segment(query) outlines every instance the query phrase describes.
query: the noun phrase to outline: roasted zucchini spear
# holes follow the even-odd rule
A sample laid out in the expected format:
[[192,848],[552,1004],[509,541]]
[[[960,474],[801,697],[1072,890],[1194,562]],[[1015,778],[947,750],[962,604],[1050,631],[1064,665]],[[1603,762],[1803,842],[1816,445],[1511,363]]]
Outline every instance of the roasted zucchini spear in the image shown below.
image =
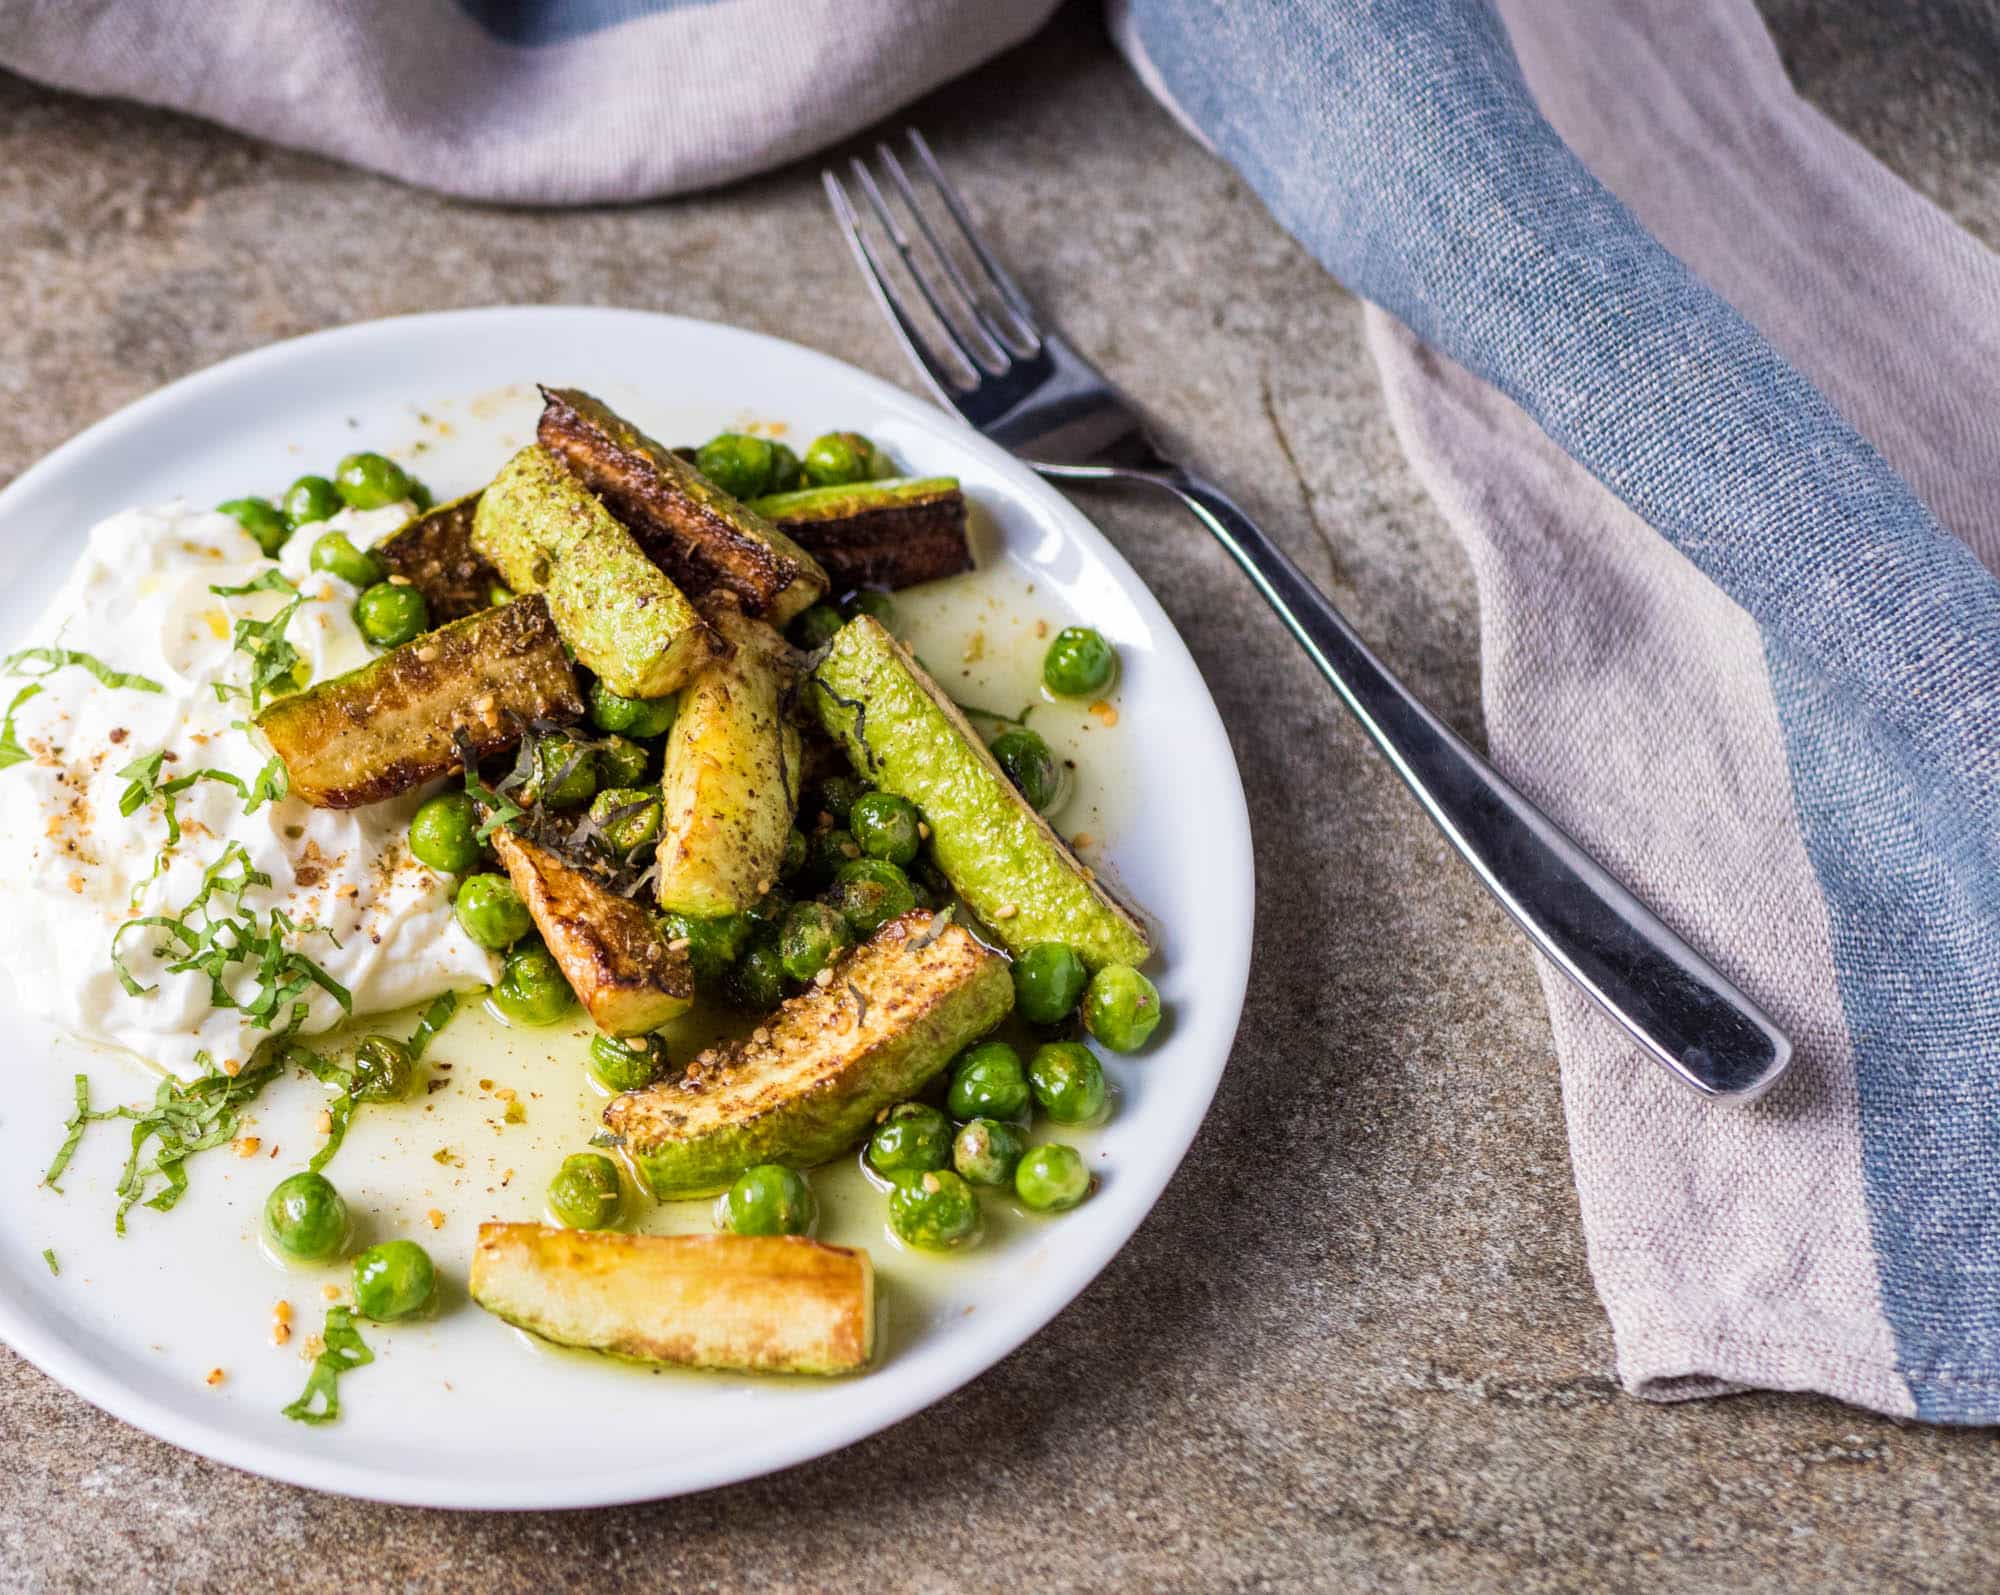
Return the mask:
[[871,940],[831,967],[831,979],[784,1002],[747,1040],[724,1043],[695,1057],[680,1078],[612,1099],[603,1118],[656,1198],[692,1197],[724,1189],[746,1168],[769,1161],[807,1168],[836,1157],[863,1137],[879,1111],[918,1092],[963,1047],[991,1029],[1013,1008],[1013,981],[1006,961],[944,916],[918,910],[886,924]]
[[600,502],[547,449],[531,445],[515,455],[479,497],[472,534],[473,546],[516,592],[542,592],[560,634],[583,664],[621,696],[652,699],[675,691],[720,648],[714,636],[686,598]]
[[480,494],[475,492],[425,511],[374,548],[391,574],[403,577],[424,596],[432,623],[443,624],[484,610],[493,606],[493,589],[502,582],[497,569],[473,548],[471,535]]
[[672,951],[644,909],[545,847],[502,828],[493,837],[496,853],[550,951],[595,1024],[611,1036],[645,1035],[687,1011],[695,989],[686,951]]
[[899,589],[972,570],[974,563],[968,539],[966,501],[956,478],[936,477],[881,480],[849,485],[806,489],[757,499],[751,505],[817,558],[836,588],[870,587]]
[[960,896],[1012,952],[1044,940],[1066,943],[1094,970],[1106,964],[1142,965],[1151,949],[1137,917],[1113,897],[1013,786],[959,710],[908,652],[876,620],[863,614],[839,629],[810,679],[812,699],[823,727],[845,746],[855,769],[868,781],[915,804],[930,827],[933,857]]
[[770,522],[713,485],[689,462],[639,431],[592,396],[577,389],[547,389],[537,440],[560,456],[569,469],[623,520],[645,551],[687,592],[698,595],[718,588],[735,593],[745,611],[781,627],[828,591],[827,576],[814,559]]
[[482,1223],[471,1266],[470,1294],[483,1308],[515,1326],[555,1343],[681,1367],[767,1373],[840,1374],[862,1369],[871,1358],[875,1329],[874,1277],[868,1253],[796,1237],[754,1237],[729,1234],[646,1235],[560,1229],[534,1223]]
[[258,714],[255,723],[285,764],[292,792],[317,808],[348,809],[394,797],[460,767],[462,743],[480,757],[514,745],[529,722],[572,721],[584,714],[584,702],[545,602],[530,596],[434,630],[358,669],[278,700]]
[[707,664],[684,689],[665,751],[662,781],[663,813],[658,850],[658,899],[662,907],[701,918],[748,908],[776,882],[797,799],[798,732],[786,723],[782,702],[798,676],[793,650],[765,623],[744,616],[726,595],[715,595],[702,606],[715,632],[730,646],[728,654]]

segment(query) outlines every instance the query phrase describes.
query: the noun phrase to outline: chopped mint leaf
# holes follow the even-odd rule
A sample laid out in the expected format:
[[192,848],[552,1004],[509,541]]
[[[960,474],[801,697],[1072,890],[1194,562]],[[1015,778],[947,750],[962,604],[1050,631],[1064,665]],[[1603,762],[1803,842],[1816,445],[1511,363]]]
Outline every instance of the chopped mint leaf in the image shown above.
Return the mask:
[[55,1252],[52,1248],[45,1248],[41,1254],[52,1276],[59,1276],[60,1270]]
[[290,600],[267,620],[236,619],[232,647],[250,659],[251,673],[247,689],[216,684],[218,699],[236,695],[248,696],[253,715],[267,698],[297,689],[301,653],[285,636],[291,620],[306,600],[304,594],[275,566],[250,582],[236,586],[210,586],[210,592],[220,597],[242,596],[269,591],[290,593]]
[[338,1305],[328,1310],[322,1337],[324,1348],[316,1358],[302,1396],[281,1410],[284,1417],[315,1425],[334,1422],[341,1415],[337,1384],[340,1374],[374,1361],[374,1355],[355,1327],[351,1309]]
[[32,757],[19,742],[15,722],[16,711],[44,689],[38,684],[30,684],[16,694],[0,719],[0,770],[28,760]]
[[[84,667],[104,686],[156,693],[165,691],[159,682],[135,673],[117,671],[94,656],[81,651],[49,647],[35,647],[17,651],[0,661],[0,673],[44,677],[66,667]],[[28,664],[40,664],[42,669],[27,669]]]

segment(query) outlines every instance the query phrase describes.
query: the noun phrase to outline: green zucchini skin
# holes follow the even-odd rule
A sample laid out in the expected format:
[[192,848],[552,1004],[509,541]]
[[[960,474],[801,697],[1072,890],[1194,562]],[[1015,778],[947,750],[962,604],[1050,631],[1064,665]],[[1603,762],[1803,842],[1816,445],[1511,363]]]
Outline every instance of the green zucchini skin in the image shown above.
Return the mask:
[[846,486],[813,488],[757,499],[751,506],[790,535],[820,562],[837,590],[864,587],[899,589],[956,575],[974,568],[965,497],[955,477],[890,479]]
[[622,520],[644,551],[685,591],[695,597],[720,589],[734,593],[744,610],[781,628],[828,591],[828,577],[811,555],[757,512],[721,491],[687,460],[642,433],[600,401],[579,389],[546,389],[537,438]]
[[957,707],[904,648],[873,618],[862,614],[840,628],[809,678],[813,706],[825,730],[845,748],[856,771],[866,780],[915,804],[931,828],[932,856],[961,898],[1011,952],[1045,940],[1068,944],[1092,971],[1109,964],[1142,965],[1151,954],[1149,938],[1139,919],[1104,887],[1010,782]]
[[471,536],[480,494],[476,491],[423,512],[374,548],[391,574],[402,577],[424,595],[432,623],[442,625],[492,607],[492,590],[501,580],[498,570],[473,548]]
[[596,497],[546,448],[531,444],[517,453],[481,494],[474,518],[471,543],[515,591],[543,593],[558,631],[580,661],[623,697],[656,698],[677,690],[723,646],[683,594]]
[[916,1093],[965,1046],[990,1031],[1012,1008],[1015,996],[1008,962],[961,927],[919,910],[890,922],[833,967],[832,979],[787,1000],[746,1040],[723,1043],[692,1059],[682,1077],[612,1099],[603,1120],[657,1199],[700,1196],[726,1189],[744,1169],[769,1161],[806,1169],[837,1157],[866,1137],[879,1111]]
[[532,596],[472,615],[419,637],[358,669],[275,701],[254,722],[286,765],[291,791],[317,808],[348,809],[386,800],[460,768],[462,742],[481,757],[514,746],[528,723],[579,720],[586,707],[547,606],[540,597]]

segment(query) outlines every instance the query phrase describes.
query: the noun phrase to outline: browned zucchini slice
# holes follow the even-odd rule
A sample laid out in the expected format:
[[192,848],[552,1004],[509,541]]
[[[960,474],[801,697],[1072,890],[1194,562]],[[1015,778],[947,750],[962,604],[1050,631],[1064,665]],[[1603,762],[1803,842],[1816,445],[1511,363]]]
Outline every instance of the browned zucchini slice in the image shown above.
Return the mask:
[[725,1190],[742,1170],[767,1161],[808,1168],[838,1156],[865,1136],[879,1111],[916,1094],[960,1049],[991,1030],[1013,1008],[1014,992],[1008,962],[944,916],[918,910],[886,924],[865,944],[836,963],[827,986],[809,985],[766,1018],[747,1040],[719,1044],[693,1059],[682,1077],[612,1099],[603,1118],[654,1195],[663,1200]]
[[751,506],[818,558],[836,589],[861,587],[898,589],[970,571],[974,563],[967,532],[966,500],[955,477],[888,479],[844,486],[813,488],[759,498]]
[[837,1374],[860,1370],[872,1356],[875,1328],[874,1278],[868,1253],[798,1237],[718,1235],[645,1235],[567,1230],[528,1223],[482,1223],[470,1271],[470,1294],[480,1306],[509,1323],[553,1342],[646,1361],[696,1368],[801,1374]]
[[493,607],[493,590],[502,583],[498,570],[472,547],[471,534],[480,494],[474,492],[424,512],[374,548],[391,574],[403,577],[424,596],[432,622],[441,625]]
[[292,792],[317,808],[348,809],[394,797],[460,767],[462,742],[481,757],[511,747],[531,721],[575,721],[586,707],[546,605],[539,597],[529,597],[470,616],[417,638],[358,669],[279,700],[258,714],[255,722],[286,766]]
[[647,554],[686,592],[695,596],[719,587],[735,593],[745,610],[781,627],[828,591],[827,575],[812,557],[766,519],[717,488],[675,452],[643,434],[589,394],[575,389],[543,389],[545,405],[538,429],[538,442],[560,455],[567,467],[623,521]]
[[547,848],[503,828],[494,833],[494,848],[552,955],[598,1028],[615,1037],[646,1034],[684,1013],[693,1004],[693,982],[686,950],[672,951],[645,910]]

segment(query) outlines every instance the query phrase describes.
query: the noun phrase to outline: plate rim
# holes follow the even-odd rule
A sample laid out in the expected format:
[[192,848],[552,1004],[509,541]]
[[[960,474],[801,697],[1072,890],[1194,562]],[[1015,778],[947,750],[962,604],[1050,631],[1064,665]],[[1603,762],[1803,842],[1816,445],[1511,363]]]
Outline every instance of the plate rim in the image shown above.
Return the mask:
[[1143,1191],[1133,1224],[1077,1280],[999,1335],[999,1349],[959,1359],[943,1378],[882,1384],[882,1398],[772,1445],[749,1467],[725,1460],[715,1469],[676,1467],[671,1480],[639,1470],[571,1475],[528,1474],[515,1490],[481,1485],[475,1494],[456,1478],[420,1479],[278,1444],[231,1427],[228,1419],[186,1415],[68,1346],[58,1331],[44,1334],[29,1312],[0,1295],[0,1340],[55,1382],[121,1422],[207,1460],[298,1487],[394,1505],[481,1511],[578,1509],[659,1500],[768,1476],[840,1450],[901,1423],[993,1370],[1087,1291],[1151,1216],[1205,1122],[1241,1026],[1255,935],[1255,860],[1242,776],[1217,705],[1180,630],[1114,543],[1071,500],[953,414],[871,372],[806,344],[721,321],[629,307],[563,304],[500,304],[400,314],[326,328],[245,350],[151,390],[84,428],[22,471],[0,491],[0,527],[42,482],[211,389],[282,366],[319,346],[430,328],[520,318],[623,320],[726,335],[808,363],[894,414],[916,411],[1003,479],[1009,492],[1041,510],[1100,559],[1147,624],[1173,640],[1202,684],[1203,733],[1219,760],[1232,825],[1229,839],[1243,866],[1237,873],[1244,936],[1227,968],[1203,967],[1204,996],[1229,1006],[1222,1054],[1179,1119],[1180,1146],[1136,1179]]

